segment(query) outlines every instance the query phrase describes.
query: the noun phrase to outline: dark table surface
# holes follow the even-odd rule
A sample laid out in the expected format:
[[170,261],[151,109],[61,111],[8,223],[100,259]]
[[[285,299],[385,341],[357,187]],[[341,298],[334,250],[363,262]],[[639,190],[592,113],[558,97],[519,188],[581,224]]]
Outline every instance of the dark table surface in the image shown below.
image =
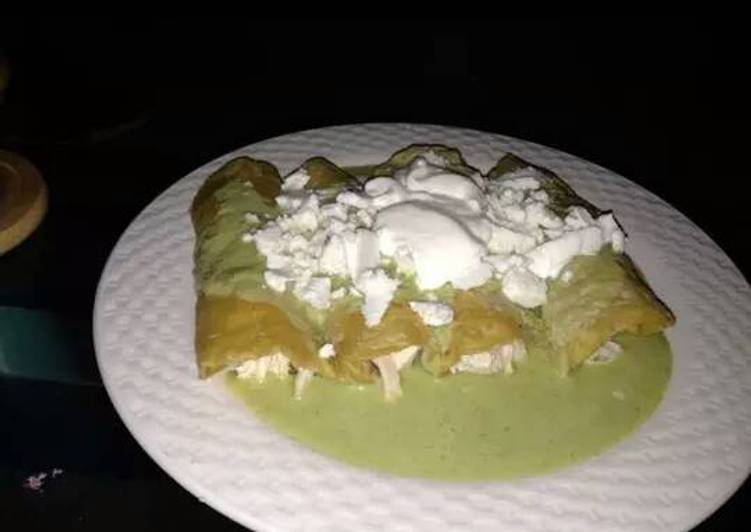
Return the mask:
[[[0,259],[0,305],[50,311],[68,332],[64,350],[77,364],[77,384],[7,376],[0,379],[0,530],[164,530],[188,525],[191,529],[237,530],[241,528],[188,494],[147,457],[119,420],[98,377],[91,340],[91,313],[96,284],[109,252],[131,219],[158,193],[192,169],[229,150],[276,135],[326,125],[380,121],[406,121],[470,127],[523,138],[562,149],[609,168],[650,189],[695,221],[723,248],[747,277],[750,268],[748,242],[737,229],[748,225],[743,187],[744,169],[729,159],[742,145],[743,109],[737,104],[746,87],[716,30],[704,20],[687,18],[609,19],[536,19],[485,21],[374,20],[341,22],[274,21],[237,17],[230,19],[169,19],[149,21],[68,18],[12,20],[4,47],[12,69],[11,84],[0,107],[0,149],[17,150],[38,165],[49,185],[51,201],[47,219],[28,241]],[[746,529],[751,490],[747,483],[725,505],[696,529],[705,531]],[[40,471],[50,474],[41,492],[23,487],[24,479]],[[54,467],[64,472],[51,478]]]

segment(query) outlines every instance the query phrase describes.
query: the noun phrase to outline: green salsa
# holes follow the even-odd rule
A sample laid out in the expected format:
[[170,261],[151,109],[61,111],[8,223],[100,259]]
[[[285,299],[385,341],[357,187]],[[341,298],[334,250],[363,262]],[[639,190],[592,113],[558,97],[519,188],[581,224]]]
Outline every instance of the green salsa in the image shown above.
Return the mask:
[[616,338],[625,350],[613,361],[598,365],[585,365],[564,378],[544,354],[532,347],[527,361],[519,364],[512,375],[482,375],[460,374],[437,379],[416,365],[402,372],[403,397],[392,403],[385,402],[379,385],[357,386],[316,378],[308,385],[301,401],[292,397],[293,379],[271,379],[261,384],[236,378],[232,372],[227,376],[230,388],[262,421],[314,450],[353,465],[405,476],[457,481],[500,480],[540,474],[575,463],[598,454],[630,434],[647,419],[659,404],[671,375],[670,345],[662,334],[641,337],[624,334]]

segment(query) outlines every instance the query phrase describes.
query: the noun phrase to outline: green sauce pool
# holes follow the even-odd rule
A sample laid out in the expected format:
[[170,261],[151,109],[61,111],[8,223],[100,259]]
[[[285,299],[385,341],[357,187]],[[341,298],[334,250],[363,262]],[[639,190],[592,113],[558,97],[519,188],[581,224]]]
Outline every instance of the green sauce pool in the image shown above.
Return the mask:
[[353,465],[403,476],[453,481],[503,480],[545,473],[595,456],[630,434],[648,418],[659,405],[670,378],[672,362],[669,344],[662,334],[644,337],[624,335],[617,339],[624,350],[613,362],[584,366],[563,378],[544,355],[532,350],[526,362],[517,364],[514,374],[477,375],[460,374],[437,379],[416,365],[402,372],[403,397],[391,404],[384,401],[379,384],[363,386],[346,385],[318,378],[311,380],[301,400],[292,398],[293,379],[270,379],[261,385],[228,375],[228,386],[262,421],[311,449]]

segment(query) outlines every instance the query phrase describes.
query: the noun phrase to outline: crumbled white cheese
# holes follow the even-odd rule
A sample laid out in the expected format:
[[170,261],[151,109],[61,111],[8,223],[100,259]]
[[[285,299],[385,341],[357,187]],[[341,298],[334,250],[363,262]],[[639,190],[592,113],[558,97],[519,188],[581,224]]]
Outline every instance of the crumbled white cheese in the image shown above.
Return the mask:
[[526,204],[524,208],[525,216],[524,222],[528,225],[534,226],[537,225],[548,229],[555,228],[559,228],[564,225],[564,222],[551,211],[543,201],[533,201]]
[[514,230],[504,226],[493,224],[491,227],[491,235],[490,239],[486,244],[489,251],[496,254],[517,253],[522,254],[527,252],[534,248],[537,244],[537,239],[533,235]]
[[548,194],[544,191],[543,190],[539,190],[529,195],[530,199],[548,204],[549,202],[549,198]]
[[508,207],[517,205],[523,202],[525,195],[524,191],[504,187],[502,182],[498,183],[494,183],[488,188],[492,195],[489,198],[490,205],[499,213],[502,215],[504,214],[503,207]]
[[366,210],[358,209],[355,215],[356,221],[361,225],[367,228],[373,227],[374,218],[372,214]]
[[525,210],[521,205],[511,204],[505,206],[503,212],[503,216],[509,221],[515,224],[521,225],[525,223],[527,214]]
[[332,220],[337,220],[342,222],[346,222],[348,218],[348,214],[346,206],[339,203],[331,203],[320,207],[320,211],[322,216],[327,219]]
[[534,177],[517,177],[508,177],[504,178],[502,182],[503,186],[516,190],[537,190],[540,186],[540,182]]
[[454,313],[452,308],[448,305],[441,303],[425,301],[411,301],[409,304],[412,310],[416,312],[427,326],[441,326],[446,325],[452,322],[454,318]]
[[328,220],[328,225],[327,223],[326,230],[328,235],[340,235],[349,232],[355,232],[358,228],[357,224],[352,221],[351,217],[344,221],[337,219],[333,218]]
[[592,255],[597,253],[603,243],[601,230],[593,225],[564,233],[561,237],[544,243],[532,250],[526,255],[530,261],[529,266],[530,271],[542,278],[557,277],[562,268],[574,257],[578,255]]
[[380,259],[376,234],[368,229],[359,229],[354,232],[347,232],[341,235],[344,246],[344,250],[346,259],[347,273],[352,279],[356,279],[362,272],[376,267],[379,263]]
[[[362,192],[346,190],[333,197],[320,191],[304,190],[309,177],[303,169],[288,175],[276,200],[283,213],[241,239],[251,240],[266,260],[265,282],[274,290],[283,291],[292,283],[293,293],[316,308],[327,309],[331,300],[350,293],[364,297],[361,309],[369,326],[377,325],[389,304],[399,280],[386,274],[382,267],[395,267],[396,275],[412,277],[422,291],[436,290],[448,283],[461,290],[479,286],[495,275],[508,299],[529,309],[546,302],[546,279],[556,278],[573,256],[594,254],[607,244],[617,252],[623,251],[625,235],[610,213],[594,218],[584,207],[572,207],[563,219],[550,210],[548,194],[540,187],[545,176],[533,168],[524,168],[496,180],[480,180],[448,171],[442,158],[430,153],[389,177],[377,177],[367,181]],[[352,284],[333,293],[325,280],[334,275]]]
[[304,168],[300,168],[287,176],[284,180],[281,187],[282,191],[297,191],[303,189],[310,179],[310,176]]
[[318,356],[324,359],[328,359],[336,355],[335,349],[332,343],[327,343],[319,348],[318,352]]
[[283,377],[289,375],[290,365],[289,359],[281,353],[276,353],[256,359],[249,360],[239,365],[235,368],[238,377],[242,379],[251,379],[259,382],[263,382],[267,375],[278,377]]
[[571,207],[564,221],[566,226],[573,229],[582,229],[593,225],[594,220],[590,213],[584,207],[574,206],[576,207]]
[[297,209],[290,214],[280,216],[278,222],[279,226],[283,231],[292,232],[313,232],[318,228],[319,212],[319,207],[318,196],[314,194],[310,194],[305,197]]
[[294,293],[295,295],[315,308],[323,310],[329,307],[331,299],[331,279],[328,277],[315,276],[303,282],[299,281],[295,283]]
[[496,277],[502,278],[503,274],[513,268],[522,268],[526,266],[526,260],[524,256],[513,253],[503,253],[505,254],[491,255],[484,258],[485,262],[491,265],[491,266],[495,272]]
[[367,326],[371,327],[378,324],[389,305],[398,286],[398,281],[388,276],[381,268],[370,270],[363,272],[355,281],[355,286],[365,299],[361,309]]
[[336,234],[332,234],[328,239],[324,247],[319,260],[319,268],[322,273],[334,275],[345,276],[349,273],[346,251],[343,238]]
[[296,264],[295,257],[289,254],[273,253],[267,255],[266,266],[269,270],[275,270],[279,271],[292,272],[295,266],[300,267],[300,264]]
[[287,282],[293,281],[294,277],[280,270],[266,270],[264,273],[264,282],[273,290],[280,293],[286,291]]
[[513,267],[502,276],[502,288],[503,292],[509,299],[526,308],[533,308],[544,304],[547,300],[547,286],[545,281],[525,268]]
[[296,234],[289,239],[287,243],[287,249],[290,253],[294,253],[303,251],[307,249],[310,245],[310,241],[300,234]]
[[259,217],[253,213],[245,213],[244,217],[246,221],[250,224],[257,224],[261,221]]
[[291,212],[299,208],[302,203],[304,198],[303,194],[299,193],[287,193],[285,194],[279,194],[275,199],[277,204],[283,212]]
[[259,252],[266,256],[278,254],[282,248],[282,232],[281,228],[274,224],[269,225],[260,229],[253,234],[253,240]]
[[248,233],[243,233],[242,237],[241,238],[242,242],[247,243],[249,243],[253,241],[253,238],[252,234]]

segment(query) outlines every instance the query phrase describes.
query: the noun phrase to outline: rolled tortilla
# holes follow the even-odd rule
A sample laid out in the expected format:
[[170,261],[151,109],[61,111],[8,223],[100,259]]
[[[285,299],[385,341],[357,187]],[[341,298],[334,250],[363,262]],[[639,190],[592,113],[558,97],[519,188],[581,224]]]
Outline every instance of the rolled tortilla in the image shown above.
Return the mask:
[[[191,211],[196,237],[194,256],[195,264],[194,274],[197,293],[195,343],[199,376],[205,378],[227,367],[236,367],[242,363],[279,353],[287,357],[294,369],[304,369],[324,375],[332,375],[330,365],[318,356],[315,329],[303,305],[290,295],[276,293],[264,284],[265,259],[256,249],[252,242],[242,242],[243,235],[248,229],[248,213],[261,219],[278,215],[278,209],[274,200],[280,191],[282,181],[276,168],[266,162],[243,157],[230,161],[206,180],[195,197]],[[315,176],[311,185],[321,186],[329,180],[332,186],[339,186],[344,180],[341,175],[326,171],[334,165],[318,158],[311,163]]]
[[[657,333],[674,324],[675,319],[672,313],[653,291],[628,255],[604,248],[596,256],[577,256],[563,269],[566,274],[548,282],[547,302],[542,308],[542,315],[553,351],[560,361],[561,368],[565,373],[576,367],[617,334],[625,332],[641,335]],[[595,218],[606,212],[581,197],[562,179],[550,170],[532,164],[512,154],[506,154],[487,175],[492,179],[502,179],[514,172],[526,168],[534,168],[538,173],[542,189],[550,196],[550,209],[564,218],[572,207],[583,207]]]
[[520,325],[521,318],[520,313],[502,294],[500,288],[486,287],[464,291],[456,291],[453,301],[454,319],[451,324],[441,330],[434,331],[431,341],[425,349],[421,358],[422,365],[437,377],[449,374],[452,368],[458,365],[462,357],[495,350],[499,347],[523,341]]
[[565,282],[562,277],[549,282],[547,303],[542,307],[543,318],[549,329],[550,341],[559,358],[562,370],[567,371],[575,368],[618,333],[630,333],[638,335],[654,334],[674,324],[674,316],[649,287],[631,259],[625,254],[605,249],[595,256],[577,256],[564,269],[571,274]]
[[378,325],[368,327],[360,310],[344,309],[339,311],[335,310],[329,315],[327,327],[330,338],[335,347],[336,355],[332,360],[333,369],[337,378],[344,381],[366,383],[375,380],[377,376],[375,362],[378,358],[391,355],[412,346],[422,347],[428,343],[430,334],[420,317],[407,305],[402,303],[391,303]]

